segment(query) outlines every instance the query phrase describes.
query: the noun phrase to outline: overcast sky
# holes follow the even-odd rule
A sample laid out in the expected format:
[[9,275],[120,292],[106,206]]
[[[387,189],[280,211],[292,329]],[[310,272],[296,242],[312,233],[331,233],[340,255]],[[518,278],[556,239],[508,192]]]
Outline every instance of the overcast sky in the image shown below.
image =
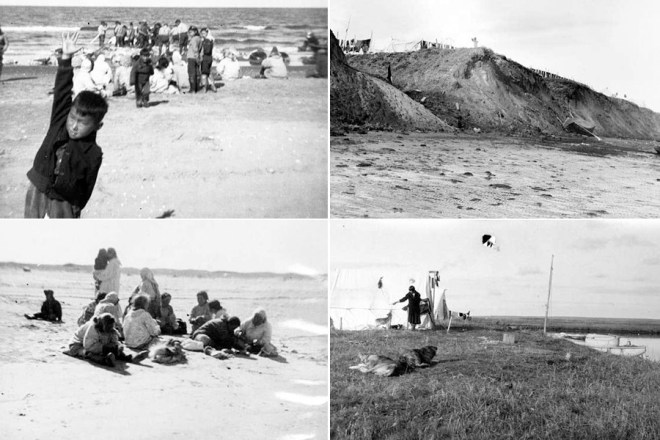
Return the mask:
[[312,275],[327,273],[327,223],[322,220],[197,220],[153,221],[137,220],[31,221],[0,220],[0,262],[16,262],[38,264],[63,264],[70,263],[92,265],[100,248],[115,247],[123,266],[138,268],[144,267],[182,269],[221,270],[244,272],[266,271],[280,273],[292,272]]
[[327,8],[328,3],[327,0],[196,0],[193,2],[183,2],[179,0],[114,0],[110,1],[106,0],[0,0],[0,5],[43,6],[88,6],[97,7],[101,6],[108,7],[183,7],[187,8],[194,7],[303,7],[322,7]]
[[384,46],[391,37],[403,41],[415,41],[421,39],[445,41],[460,47],[472,47],[471,38],[476,37],[481,44],[526,66],[543,69],[586,83],[595,90],[610,95],[618,91],[620,98],[625,94],[639,104],[660,113],[660,88],[656,84],[660,74],[660,3],[655,0],[638,0],[625,2],[618,0],[559,0],[545,1],[513,0],[407,0],[332,0],[329,12],[330,28],[343,40],[350,19],[348,38],[369,38],[372,32],[377,45]]
[[[330,233],[330,260],[331,274],[338,268],[385,268],[394,266],[409,267],[424,271],[439,269],[442,287],[446,289],[449,309],[464,311],[471,310],[474,315],[501,315],[540,316],[544,314],[548,290],[551,256],[555,254],[551,308],[551,316],[658,318],[660,306],[660,221],[627,220],[523,220],[389,220],[332,221]],[[482,245],[483,234],[496,236],[496,246],[490,249]]]

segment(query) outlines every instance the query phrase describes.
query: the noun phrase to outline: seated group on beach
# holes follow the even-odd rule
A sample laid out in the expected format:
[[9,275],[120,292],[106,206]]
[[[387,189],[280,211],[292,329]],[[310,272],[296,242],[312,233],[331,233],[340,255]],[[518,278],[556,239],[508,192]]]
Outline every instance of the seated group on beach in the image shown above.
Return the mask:
[[[213,67],[214,40],[209,29],[189,26],[177,19],[173,26],[157,23],[150,29],[146,22],[141,22],[135,31],[131,33],[132,26],[124,33],[122,24],[117,22],[114,30],[115,36],[108,42],[118,48],[111,48],[106,45],[104,36],[107,25],[102,24],[99,28],[99,49],[84,57],[74,78],[74,95],[85,89],[107,97],[112,83],[112,96],[120,96],[135,93],[137,107],[148,107],[150,93],[197,93],[202,90],[216,92],[216,77],[224,81],[231,81],[241,78],[240,66],[237,58],[239,53],[232,47],[222,49],[222,58],[217,67]],[[286,64],[277,47],[273,47],[268,57],[263,51],[258,51],[263,58],[260,78],[289,78]],[[105,50],[113,51],[112,62],[115,70],[105,61]]]
[[[113,248],[101,249],[95,263],[93,275],[96,283],[96,297],[83,310],[77,322],[78,327],[71,339],[65,354],[113,367],[117,360],[137,363],[149,356],[149,349],[163,343],[162,335],[188,335],[187,323],[177,318],[171,305],[172,295],[166,292],[162,294],[151,270],[144,267],[140,272],[141,281],[128,299],[128,305],[122,312],[118,291],[121,265]],[[238,354],[277,357],[278,351],[271,341],[272,328],[264,309],[258,308],[249,318],[242,322],[238,317],[230,315],[217,299],[210,300],[207,291],[199,291],[197,295],[197,304],[192,308],[188,323],[192,326],[189,337],[181,340],[181,346],[188,351],[199,351],[219,359],[226,359]],[[24,316],[29,319],[38,319],[56,322],[62,322],[61,304],[55,299],[53,290],[44,290],[46,298],[39,313]],[[134,355],[126,353],[125,347],[138,352]],[[106,291],[114,287],[114,291]]]

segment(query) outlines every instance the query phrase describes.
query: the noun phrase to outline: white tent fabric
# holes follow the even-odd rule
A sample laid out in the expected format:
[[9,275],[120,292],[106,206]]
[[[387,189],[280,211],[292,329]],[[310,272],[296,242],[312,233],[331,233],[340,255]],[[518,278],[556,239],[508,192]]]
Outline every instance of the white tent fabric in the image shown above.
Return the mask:
[[[411,284],[421,294],[422,298],[430,298],[434,318],[436,314],[434,299],[437,282],[430,281],[429,271],[414,269],[396,269],[342,269],[335,272],[332,282],[330,300],[330,315],[334,328],[345,330],[360,330],[383,327],[376,319],[387,318],[388,313],[392,313],[390,325],[401,325],[405,327],[407,323],[407,311],[402,310],[407,302],[391,305],[405,296]],[[428,326],[432,326],[432,321],[423,315],[422,322]]]

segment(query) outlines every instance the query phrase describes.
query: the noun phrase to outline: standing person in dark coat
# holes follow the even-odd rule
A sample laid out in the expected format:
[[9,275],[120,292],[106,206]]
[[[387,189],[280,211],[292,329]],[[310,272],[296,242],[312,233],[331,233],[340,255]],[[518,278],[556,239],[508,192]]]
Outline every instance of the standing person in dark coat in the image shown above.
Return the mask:
[[143,48],[140,52],[140,58],[135,63],[131,71],[130,84],[135,86],[136,104],[137,108],[144,107],[149,107],[149,102],[150,87],[149,78],[154,72],[154,70],[150,56],[151,56],[151,51],[147,48]]
[[421,309],[420,305],[421,303],[421,296],[419,292],[417,292],[414,286],[410,286],[407,294],[403,298],[398,301],[393,303],[393,306],[401,302],[408,301],[408,321],[411,326],[412,330],[415,330],[417,325],[421,323],[420,315]]
[[208,28],[203,28],[201,31],[202,42],[201,43],[201,85],[206,93],[210,88],[213,92],[217,91],[212,74],[211,69],[213,61],[213,52],[214,42],[208,36]]
[[28,319],[34,319],[45,320],[53,322],[61,322],[62,318],[62,311],[60,303],[54,299],[54,292],[51,290],[43,290],[47,300],[43,302],[40,312],[30,316],[26,314],[24,316]]
[[188,32],[189,39],[188,44],[187,51],[188,73],[190,85],[190,93],[198,93],[200,82],[200,64],[201,58],[202,40],[196,27],[192,26]]
[[56,76],[49,129],[34,159],[32,168],[26,173],[30,183],[26,196],[24,216],[28,218],[79,218],[93,191],[102,161],[102,151],[96,142],[96,133],[103,125],[102,121],[108,109],[108,103],[99,95],[89,91],[80,92],[72,101],[73,78],[72,55],[81,49],[76,47],[78,33],[62,35],[62,54]]

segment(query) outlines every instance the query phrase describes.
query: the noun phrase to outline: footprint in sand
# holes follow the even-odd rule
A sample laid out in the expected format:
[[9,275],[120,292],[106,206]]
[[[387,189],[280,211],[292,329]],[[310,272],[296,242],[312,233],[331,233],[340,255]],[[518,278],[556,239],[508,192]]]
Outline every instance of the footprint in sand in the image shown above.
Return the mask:
[[490,184],[489,186],[494,188],[505,189],[512,189],[512,187],[510,185],[506,184]]

